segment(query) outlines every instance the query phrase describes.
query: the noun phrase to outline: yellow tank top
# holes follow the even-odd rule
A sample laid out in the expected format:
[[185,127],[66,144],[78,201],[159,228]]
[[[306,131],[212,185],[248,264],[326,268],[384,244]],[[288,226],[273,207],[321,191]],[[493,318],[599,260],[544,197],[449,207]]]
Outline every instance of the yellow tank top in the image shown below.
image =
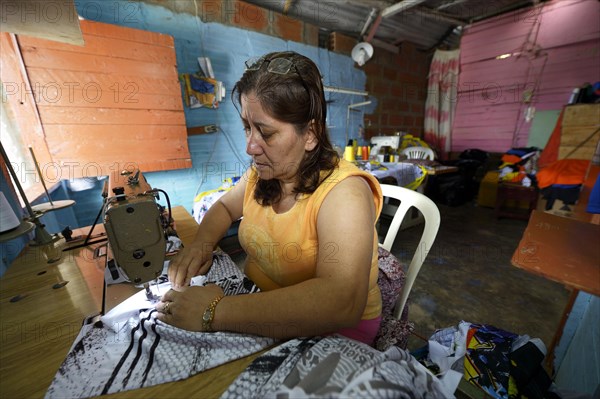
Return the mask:
[[[317,235],[317,223],[318,211],[327,194],[339,182],[349,176],[361,176],[368,182],[372,191],[377,217],[382,209],[382,195],[379,183],[372,175],[359,169],[345,160],[340,160],[339,165],[329,177],[323,181],[314,193],[302,196],[288,212],[278,214],[269,206],[262,206],[254,199],[253,195],[258,178],[256,172],[252,169],[245,193],[243,208],[243,218],[238,231],[240,243],[247,255],[245,274],[257,284],[260,289],[265,291],[293,285],[311,278],[315,276],[318,244]],[[379,316],[381,312],[381,295],[377,284],[378,272],[378,242],[377,233],[373,225],[374,234],[368,297],[362,320],[368,320]],[[330,256],[335,256],[336,247],[332,246],[325,251],[331,251]]]

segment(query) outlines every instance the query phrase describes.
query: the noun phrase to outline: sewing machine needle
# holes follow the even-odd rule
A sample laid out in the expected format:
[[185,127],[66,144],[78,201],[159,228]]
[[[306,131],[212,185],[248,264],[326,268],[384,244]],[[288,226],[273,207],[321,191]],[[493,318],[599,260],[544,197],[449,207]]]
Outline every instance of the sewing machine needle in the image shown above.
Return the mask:
[[[159,301],[161,297],[159,295],[155,295],[150,288],[150,283],[144,283],[143,285],[144,287],[147,299],[152,303],[155,303]],[[158,282],[157,284],[156,283],[158,289]]]
[[155,295],[151,291],[149,283],[144,283],[144,285],[143,285],[145,290],[147,299],[151,302],[154,302],[156,299]]

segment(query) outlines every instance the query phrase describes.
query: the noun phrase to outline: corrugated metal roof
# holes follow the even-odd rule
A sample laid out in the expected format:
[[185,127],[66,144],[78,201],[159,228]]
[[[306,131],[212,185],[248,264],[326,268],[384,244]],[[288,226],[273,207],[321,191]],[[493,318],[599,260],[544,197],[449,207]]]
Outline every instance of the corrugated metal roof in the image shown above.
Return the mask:
[[419,49],[427,50],[442,46],[453,48],[458,46],[462,28],[468,24],[519,9],[540,2],[540,0],[407,0],[400,1],[389,0],[244,0],[251,3],[318,26],[323,33],[339,32],[362,41],[372,36],[370,42],[376,46],[392,49],[405,41],[413,42]]

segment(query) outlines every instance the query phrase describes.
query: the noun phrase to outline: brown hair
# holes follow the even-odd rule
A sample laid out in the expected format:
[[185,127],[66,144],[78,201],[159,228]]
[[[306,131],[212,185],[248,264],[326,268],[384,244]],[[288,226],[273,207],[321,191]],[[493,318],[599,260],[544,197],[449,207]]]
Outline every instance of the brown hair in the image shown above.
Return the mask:
[[[241,95],[254,92],[266,112],[272,117],[280,121],[294,125],[297,133],[302,135],[312,121],[315,136],[318,142],[315,148],[306,154],[298,169],[298,183],[294,190],[296,194],[312,194],[324,179],[330,175],[337,166],[339,158],[331,143],[326,130],[326,115],[327,109],[321,76],[317,67],[310,59],[295,52],[287,52],[275,52],[266,54],[256,66],[257,70],[247,70],[233,88],[232,97],[235,106],[241,103]],[[281,200],[282,188],[278,179],[267,180],[259,179],[253,197],[262,205],[271,205]],[[268,71],[269,62],[279,58],[287,59],[293,64],[288,72],[283,74]]]

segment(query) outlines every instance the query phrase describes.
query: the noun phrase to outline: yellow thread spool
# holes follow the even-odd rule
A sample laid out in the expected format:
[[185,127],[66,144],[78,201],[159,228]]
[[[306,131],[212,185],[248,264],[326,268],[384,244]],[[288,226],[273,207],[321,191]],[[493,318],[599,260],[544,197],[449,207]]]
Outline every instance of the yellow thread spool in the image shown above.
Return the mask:
[[353,146],[346,146],[345,148],[344,155],[344,159],[351,162],[354,161],[355,161],[355,155]]

